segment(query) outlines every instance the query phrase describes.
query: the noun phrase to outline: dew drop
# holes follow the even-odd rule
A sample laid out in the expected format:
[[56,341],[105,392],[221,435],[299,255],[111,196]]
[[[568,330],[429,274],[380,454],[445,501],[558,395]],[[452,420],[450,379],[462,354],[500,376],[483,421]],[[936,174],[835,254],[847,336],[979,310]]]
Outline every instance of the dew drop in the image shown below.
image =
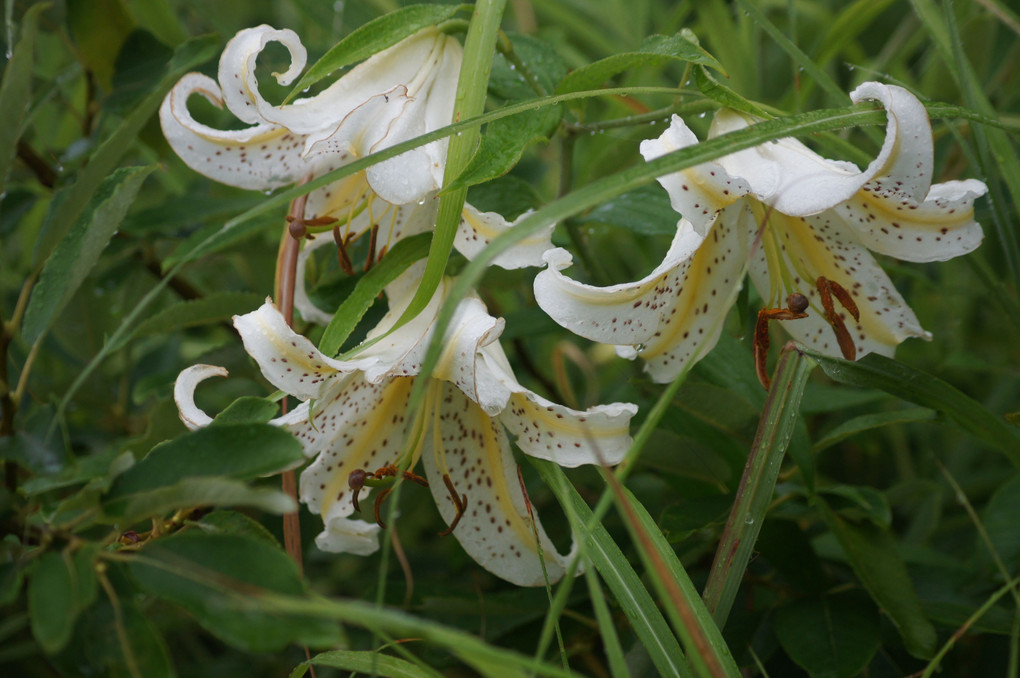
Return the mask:
[[749,525],[753,525],[754,524],[754,520],[753,516],[749,515],[745,517],[745,524]]

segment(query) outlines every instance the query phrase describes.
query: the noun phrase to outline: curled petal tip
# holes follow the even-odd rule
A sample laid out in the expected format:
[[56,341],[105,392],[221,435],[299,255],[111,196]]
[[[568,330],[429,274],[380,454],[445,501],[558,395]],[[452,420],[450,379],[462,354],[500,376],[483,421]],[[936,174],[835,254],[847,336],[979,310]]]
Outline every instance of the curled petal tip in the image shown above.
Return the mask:
[[189,367],[182,371],[175,382],[174,393],[174,399],[178,407],[181,420],[191,431],[209,425],[213,420],[194,403],[194,393],[199,383],[213,376],[228,377],[228,372],[224,367],[202,364]]

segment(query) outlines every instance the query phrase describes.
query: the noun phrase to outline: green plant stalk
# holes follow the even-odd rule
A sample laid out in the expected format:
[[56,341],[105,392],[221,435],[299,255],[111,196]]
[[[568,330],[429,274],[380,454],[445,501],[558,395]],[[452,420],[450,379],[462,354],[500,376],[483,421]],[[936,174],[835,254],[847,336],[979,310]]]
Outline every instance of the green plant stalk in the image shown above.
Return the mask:
[[704,593],[704,599],[718,627],[723,628],[733,604],[773,495],[781,464],[793,432],[806,380],[815,363],[800,352],[796,345],[790,342],[782,349],[771,388],[763,410],[756,436],[714,559]]

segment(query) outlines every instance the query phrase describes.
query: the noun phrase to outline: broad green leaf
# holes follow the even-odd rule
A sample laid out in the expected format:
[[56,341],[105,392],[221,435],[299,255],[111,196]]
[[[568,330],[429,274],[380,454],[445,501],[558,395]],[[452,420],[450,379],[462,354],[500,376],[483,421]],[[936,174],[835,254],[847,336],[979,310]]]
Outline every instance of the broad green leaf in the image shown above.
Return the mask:
[[894,540],[888,532],[869,521],[859,523],[847,520],[831,509],[821,496],[816,496],[815,503],[830,529],[839,542],[851,566],[875,601],[886,613],[898,630],[908,652],[917,657],[929,658],[935,653],[937,637],[934,627],[925,617],[917,594],[905,565],[896,552]]
[[32,633],[42,649],[49,654],[55,653],[65,646],[70,638],[78,612],[75,593],[77,575],[71,562],[60,553],[51,551],[40,557],[31,574],[28,587],[28,608]]
[[132,147],[134,139],[157,110],[165,95],[183,74],[212,57],[220,47],[219,39],[211,36],[200,36],[180,45],[167,65],[163,77],[152,91],[127,115],[116,129],[91,156],[88,163],[79,173],[73,185],[63,188],[55,195],[44,220],[44,227],[36,247],[34,258],[36,264],[40,264],[47,258],[66,233],[76,222],[89,201],[102,183],[114,170],[121,157]]
[[[511,32],[506,34],[507,41],[500,40],[499,51],[493,61],[491,74],[488,84],[489,93],[508,101],[530,99],[543,90],[545,94],[552,93],[569,69],[555,46],[546,41],[534,36]],[[515,62],[520,62],[534,79],[531,83]]]
[[262,398],[253,396],[243,396],[231,403],[214,418],[213,425],[232,424],[267,423],[274,418],[279,410],[278,404]]
[[863,595],[853,591],[803,599],[778,609],[775,620],[775,633],[780,643],[792,659],[814,678],[849,678],[861,672],[879,647],[878,614],[873,604]]
[[891,425],[934,420],[937,416],[937,411],[927,408],[907,408],[898,410],[862,415],[851,419],[840,424],[828,432],[814,444],[813,449],[816,453],[861,432]]
[[241,481],[219,477],[190,477],[171,485],[129,493],[108,501],[102,506],[107,521],[126,525],[148,517],[163,515],[175,510],[197,507],[221,506],[246,507],[277,515],[282,515],[296,511],[298,507],[290,496],[278,489],[262,487],[251,487]]
[[845,518],[853,521],[868,520],[872,522],[877,526],[884,529],[890,528],[892,520],[892,513],[885,495],[877,489],[866,486],[834,485],[818,489],[818,493],[823,495],[831,508]]
[[72,297],[98,260],[136,196],[144,180],[155,166],[122,168],[114,172],[101,183],[77,222],[47,260],[38,282],[34,288],[24,319],[23,336],[28,343],[36,341],[49,327]]
[[204,515],[199,523],[194,524],[196,528],[216,534],[229,534],[242,536],[263,541],[271,545],[279,547],[278,541],[266,527],[246,514],[230,510],[217,510]]
[[237,535],[204,533],[190,530],[172,537],[156,540],[141,550],[127,567],[143,590],[180,605],[190,611],[204,628],[229,644],[244,650],[261,652],[276,651],[293,642],[315,646],[330,645],[338,639],[338,628],[334,622],[297,614],[282,614],[264,609],[261,600],[264,595],[273,593],[303,598],[308,594],[294,563],[282,550],[263,541]]
[[9,605],[17,599],[20,593],[24,575],[24,570],[19,562],[6,562],[0,564],[0,605]]
[[400,241],[386,255],[382,260],[360,279],[356,287],[339,308],[324,332],[318,347],[325,355],[335,356],[345,341],[349,337],[374,301],[383,290],[411,265],[427,255],[432,236],[427,232]]
[[[1020,532],[1017,528],[1017,520],[1020,515],[1020,477],[1015,477],[1000,486],[992,496],[983,512],[983,523],[988,536],[1003,562],[1015,573],[1020,559]],[[985,546],[978,546],[979,552],[985,552]]]
[[561,470],[550,462],[534,459],[528,459],[538,470],[563,507],[574,532],[585,541],[585,553],[592,561],[623,611],[659,673],[664,676],[694,676],[676,638],[648,591],[622,552],[601,524],[591,524],[592,511],[570,484]]
[[423,676],[442,676],[438,672],[408,661],[377,652],[336,650],[318,654],[300,665],[290,674],[290,678],[300,678],[305,675],[310,665],[330,667],[370,675],[383,675],[394,678],[419,678]]
[[164,43],[173,46],[188,40],[188,32],[171,5],[169,0],[126,0],[128,10],[137,24],[155,35]]
[[133,20],[124,6],[123,0],[65,0],[67,9],[67,20],[71,34],[77,44],[77,53],[86,69],[93,73],[105,90],[111,89],[115,62],[121,46],[133,27]]
[[812,545],[807,534],[795,520],[770,519],[763,525],[755,548],[760,557],[772,565],[786,582],[800,590],[812,593],[822,593],[831,586],[830,581],[822,564]]
[[288,100],[343,67],[369,57],[391,46],[424,28],[448,19],[468,6],[427,4],[404,7],[380,17],[357,28],[332,48],[308,70],[292,89]]
[[667,193],[659,185],[647,185],[617,196],[601,204],[580,218],[581,223],[595,222],[619,227],[641,235],[672,235],[676,232],[679,215],[671,206]]
[[446,190],[455,190],[486,182],[509,172],[517,163],[528,146],[535,142],[546,141],[559,122],[562,115],[562,108],[555,106],[500,119],[489,124],[477,150],[465,169]]
[[879,389],[927,408],[938,410],[966,431],[1003,452],[1014,465],[1020,466],[1020,433],[1002,418],[993,414],[979,403],[947,383],[931,375],[886,357],[871,353],[855,363],[826,356],[806,348],[801,349],[816,361],[829,378],[842,383]]
[[618,53],[574,70],[563,79],[556,90],[557,94],[595,89],[603,86],[609,79],[623,71],[636,68],[653,68],[670,61],[686,62],[711,67],[723,73],[722,66],[706,51],[681,35],[671,36],[655,35],[649,37],[638,51]]
[[0,189],[5,188],[10,169],[16,150],[17,143],[22,131],[23,120],[31,102],[31,88],[34,63],[34,50],[38,16],[49,5],[42,3],[36,3],[24,15],[21,26],[21,37],[6,64],[0,84]]
[[246,313],[259,306],[264,298],[256,293],[240,292],[217,292],[192,300],[178,302],[160,311],[139,324],[135,332],[135,336],[143,336],[174,333],[186,328],[200,326],[230,319],[234,315]]
[[190,432],[176,439],[156,446],[145,458],[117,477],[106,497],[108,503],[123,501],[144,491],[168,487],[186,479],[214,476],[245,480],[276,472],[298,463],[304,458],[298,441],[283,429],[266,424],[221,424]]
[[193,261],[220,251],[253,235],[262,229],[272,227],[282,228],[284,224],[282,211],[278,214],[262,214],[259,218],[248,220],[234,227],[228,227],[218,221],[212,222],[188,236],[163,261],[164,269],[175,268],[185,262]]

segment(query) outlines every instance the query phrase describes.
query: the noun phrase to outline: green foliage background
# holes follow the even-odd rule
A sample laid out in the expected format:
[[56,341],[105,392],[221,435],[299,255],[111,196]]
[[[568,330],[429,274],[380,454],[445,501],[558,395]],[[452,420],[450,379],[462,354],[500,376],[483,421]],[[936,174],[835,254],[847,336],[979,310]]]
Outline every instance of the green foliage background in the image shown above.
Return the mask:
[[[492,313],[507,318],[503,340],[519,378],[529,387],[576,408],[620,399],[641,405],[639,446],[622,488],[603,471],[521,463],[531,496],[556,544],[567,549],[572,523],[593,563],[584,576],[544,590],[516,589],[479,568],[442,529],[430,498],[413,484],[401,491],[396,532],[413,576],[407,578],[390,546],[369,558],[320,553],[312,544],[320,519],[303,511],[304,577],[283,552],[281,516],[291,505],[270,473],[300,458],[296,442],[269,425],[265,401],[244,400],[229,420],[187,435],[170,394],[178,372],[197,362],[224,365],[232,377],[199,390],[200,406],[217,413],[242,396],[264,397],[269,390],[229,324],[231,315],[253,310],[271,291],[286,200],[217,185],[183,166],[164,141],[154,113],[167,89],[188,69],[213,74],[221,47],[237,30],[262,23],[295,29],[315,61],[352,30],[404,4],[385,0],[56,0],[46,3],[5,2],[5,66],[0,94],[0,397],[5,485],[0,491],[0,671],[3,675],[286,675],[320,651],[318,676],[354,671],[384,675],[722,675],[903,676],[943,668],[947,675],[1017,675],[1020,664],[1020,473],[1020,336],[1017,131],[1020,127],[1020,16],[1005,3],[920,0],[797,1],[511,0],[500,23],[514,51],[495,55],[486,111],[523,103],[528,112],[482,128],[483,150],[461,181],[473,205],[512,217],[554,204],[567,213],[553,239],[576,252],[576,276],[600,284],[635,280],[660,262],[678,217],[650,176],[620,190],[620,172],[641,165],[637,142],[660,134],[671,112],[680,113],[702,138],[720,101],[787,116],[835,107],[850,121],[848,91],[870,78],[904,85],[930,103],[936,138],[936,181],[977,176],[991,188],[976,208],[986,241],[973,255],[934,265],[882,262],[935,341],[907,341],[892,361],[868,358],[858,364],[787,352],[776,381],[789,387],[768,399],[755,379],[748,336],[761,301],[745,288],[717,348],[673,388],[651,384],[639,368],[561,330],[533,306],[530,271],[487,271],[479,287]],[[728,516],[754,547],[749,565],[710,583],[736,594],[728,615],[699,601]],[[824,155],[866,163],[881,144],[882,115],[805,138]],[[337,306],[355,286],[324,258],[309,280],[320,306]],[[737,488],[751,450],[757,460],[785,461],[760,495]],[[687,30],[708,54],[653,48],[645,39]],[[615,88],[539,109],[540,95]],[[595,61],[635,53],[622,70],[578,71]],[[260,74],[283,69],[286,53],[270,48],[260,61]],[[197,117],[226,126],[230,117],[192,101]],[[355,342],[385,309],[377,302],[353,334]],[[197,250],[229,220],[235,228]],[[267,84],[265,94],[279,101],[287,92]],[[322,329],[299,327],[318,341]]]

